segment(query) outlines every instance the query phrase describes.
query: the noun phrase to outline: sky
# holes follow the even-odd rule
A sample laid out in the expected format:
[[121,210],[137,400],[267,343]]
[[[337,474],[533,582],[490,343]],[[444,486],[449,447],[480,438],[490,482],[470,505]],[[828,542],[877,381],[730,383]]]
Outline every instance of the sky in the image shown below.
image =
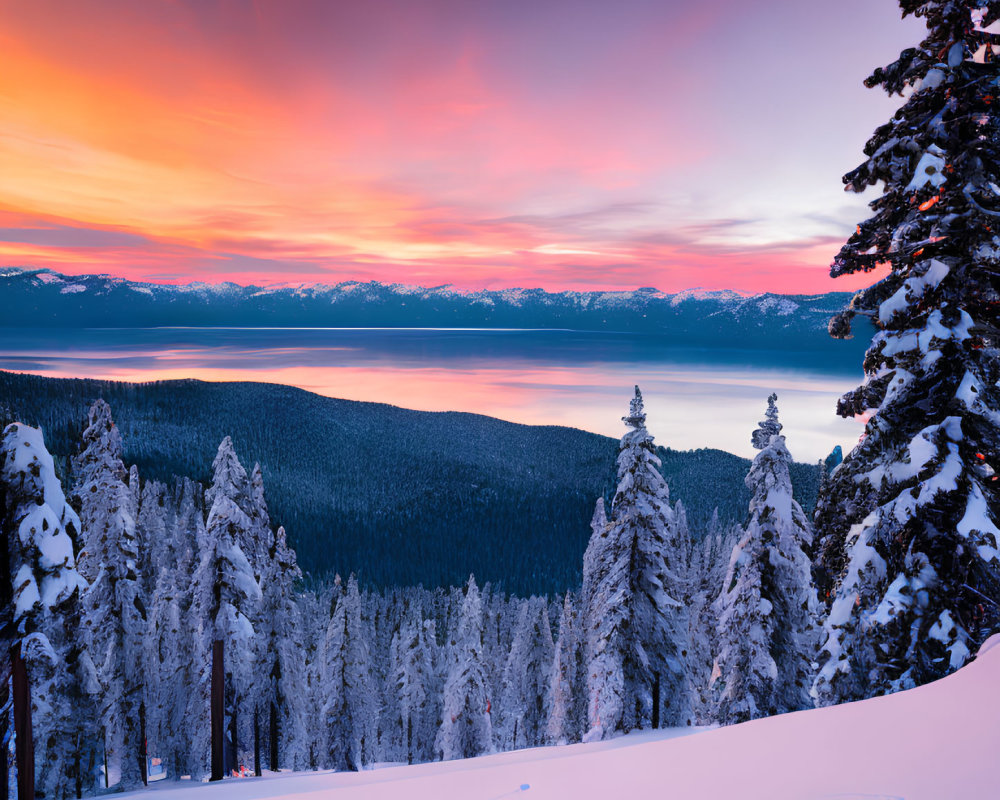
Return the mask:
[[872,283],[872,275],[831,280],[827,266],[874,196],[846,195],[839,177],[861,161],[864,142],[901,101],[862,87],[863,77],[920,39],[920,22],[901,20],[894,0],[368,0],[73,0],[0,0],[0,265],[48,267],[69,274],[102,272],[134,279],[269,284],[368,280],[471,289],[519,286],[550,289],[727,288],[742,291],[817,292],[854,289]]

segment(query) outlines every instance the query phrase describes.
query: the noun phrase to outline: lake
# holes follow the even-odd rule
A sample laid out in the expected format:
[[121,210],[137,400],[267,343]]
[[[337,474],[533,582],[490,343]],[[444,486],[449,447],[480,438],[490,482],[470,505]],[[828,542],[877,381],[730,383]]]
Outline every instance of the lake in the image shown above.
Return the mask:
[[137,381],[189,378],[217,381],[251,380],[288,384],[331,397],[380,402],[429,411],[465,411],[528,424],[565,425],[619,437],[634,383],[641,387],[646,403],[648,426],[659,444],[676,449],[716,448],[751,457],[750,434],[763,414],[768,393],[776,392],[789,449],[798,461],[817,461],[838,444],[849,451],[863,430],[860,423],[835,416],[836,399],[861,380],[859,344],[847,343],[859,356],[833,359],[805,352],[689,348],[664,337],[635,334],[549,330],[170,328],[72,330],[3,329],[0,368],[57,377],[80,377]]

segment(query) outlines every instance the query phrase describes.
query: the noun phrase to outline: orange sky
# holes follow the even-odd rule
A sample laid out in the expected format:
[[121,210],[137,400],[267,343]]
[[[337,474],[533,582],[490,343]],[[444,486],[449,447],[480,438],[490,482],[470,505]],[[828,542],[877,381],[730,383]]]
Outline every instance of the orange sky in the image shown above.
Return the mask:
[[0,0],[0,265],[45,266],[67,273],[106,272],[131,278],[275,283],[361,279],[459,287],[540,286],[547,289],[656,287],[667,291],[697,286],[754,291],[826,291],[866,285],[872,279],[830,281],[825,269],[840,243],[865,213],[863,200],[842,195],[838,176],[855,165],[867,134],[891,112],[893,103],[861,87],[861,77],[916,39],[913,24],[898,21],[893,3],[747,2],[467,2],[182,1]]

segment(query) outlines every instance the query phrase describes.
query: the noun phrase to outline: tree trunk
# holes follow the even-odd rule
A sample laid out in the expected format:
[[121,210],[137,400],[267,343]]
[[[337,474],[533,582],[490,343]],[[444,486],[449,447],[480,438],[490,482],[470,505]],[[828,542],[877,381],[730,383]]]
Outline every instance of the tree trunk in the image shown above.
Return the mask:
[[[9,722],[7,712],[3,712],[0,716],[0,800],[9,800],[9,776],[8,765],[9,751],[7,743]],[[1,683],[0,688],[0,708],[5,708],[9,696],[7,679],[8,675],[8,665],[4,663],[0,676]]]
[[16,644],[11,650],[14,724],[16,740],[16,759],[18,790],[18,800],[35,800],[34,773],[34,756],[31,715],[30,691],[25,663],[21,657],[20,644]]
[[277,772],[279,769],[278,736],[279,738],[278,712],[277,703],[273,702],[270,705],[269,736],[269,744],[270,770]]
[[105,789],[109,788],[109,776],[107,752],[106,733],[106,729],[102,727],[102,749],[104,772]]
[[652,716],[652,728],[657,730],[660,726],[660,673],[656,670],[654,673]]
[[261,762],[260,733],[259,714],[259,710],[255,705],[254,712],[254,718],[253,722],[254,730],[254,768],[255,776],[259,777],[262,775]]
[[[240,765],[238,743],[238,715],[239,709],[234,689],[232,693],[232,706],[230,720],[231,766],[227,764],[228,768],[238,773],[240,770]],[[235,686],[235,680],[232,685]]]
[[139,709],[139,725],[140,745],[138,757],[139,759],[141,780],[144,786],[148,786],[147,746],[146,729],[146,711],[144,702],[140,702]]
[[223,644],[221,640],[213,641],[212,663],[211,698],[211,748],[212,754],[211,781],[217,781],[222,779],[224,775],[224,686],[225,680],[223,662]]
[[413,761],[412,748],[412,719],[408,714],[407,719],[407,763],[412,765]]
[[83,793],[82,756],[82,736],[78,733],[75,738],[73,769],[73,774],[75,785],[75,795],[78,800],[82,799]]

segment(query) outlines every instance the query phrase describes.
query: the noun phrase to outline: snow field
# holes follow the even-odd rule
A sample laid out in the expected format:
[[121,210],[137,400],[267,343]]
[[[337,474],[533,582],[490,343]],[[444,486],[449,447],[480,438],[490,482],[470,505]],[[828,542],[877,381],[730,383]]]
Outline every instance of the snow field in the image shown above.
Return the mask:
[[449,800],[539,800],[657,798],[704,800],[985,800],[1000,796],[997,750],[1000,730],[1000,635],[985,643],[978,659],[940,681],[901,693],[833,707],[799,712],[706,731],[680,729],[646,732],[604,742],[524,750],[456,761],[387,768],[356,773],[302,773],[197,785],[163,782],[156,787],[160,800],[260,800],[337,798],[375,800],[422,799]]

